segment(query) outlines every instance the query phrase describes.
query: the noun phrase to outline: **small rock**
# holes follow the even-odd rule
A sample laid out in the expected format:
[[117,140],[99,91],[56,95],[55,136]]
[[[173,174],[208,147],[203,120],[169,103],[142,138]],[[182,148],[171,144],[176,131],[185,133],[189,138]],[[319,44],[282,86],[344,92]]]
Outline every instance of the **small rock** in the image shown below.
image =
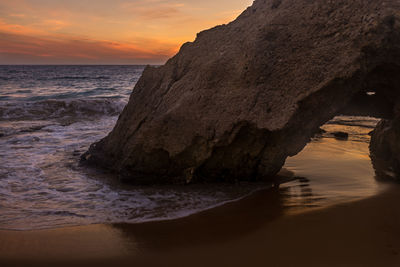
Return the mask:
[[335,138],[341,140],[347,140],[349,135],[348,133],[344,132],[343,132],[337,131],[339,132],[334,132],[332,133]]

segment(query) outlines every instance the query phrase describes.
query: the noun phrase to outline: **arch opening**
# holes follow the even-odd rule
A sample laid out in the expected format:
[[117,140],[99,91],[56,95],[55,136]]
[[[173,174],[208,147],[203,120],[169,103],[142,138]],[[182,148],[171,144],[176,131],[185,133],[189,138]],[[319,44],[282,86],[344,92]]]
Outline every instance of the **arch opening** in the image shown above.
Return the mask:
[[[375,173],[369,154],[370,132],[374,129],[381,119],[379,118],[363,116],[349,116],[341,115],[334,118],[321,126],[321,130],[316,134],[301,152],[292,157],[288,157],[281,171],[278,175],[278,181],[290,181],[281,185],[280,187],[286,189],[290,202],[294,205],[299,205],[302,207],[317,207],[324,206],[344,201],[369,197],[375,195],[387,186],[385,183],[380,183],[378,178]],[[336,133],[342,133],[346,136],[339,135]]]
[[[368,142],[369,150],[368,154],[375,172],[375,178],[379,180],[399,180],[400,174],[400,143],[400,115],[399,105],[400,85],[400,66],[396,64],[391,63],[379,65],[367,74],[361,84],[361,89],[353,95],[347,103],[335,113],[333,119],[320,125],[331,125],[341,121],[343,125],[361,126],[371,128],[367,138],[357,141]],[[325,134],[324,130],[315,130],[317,136],[326,135],[331,135],[332,138],[347,140],[349,133],[341,129],[332,130]],[[360,121],[363,124],[367,123],[368,125],[359,125]],[[350,139],[354,139],[353,135]]]

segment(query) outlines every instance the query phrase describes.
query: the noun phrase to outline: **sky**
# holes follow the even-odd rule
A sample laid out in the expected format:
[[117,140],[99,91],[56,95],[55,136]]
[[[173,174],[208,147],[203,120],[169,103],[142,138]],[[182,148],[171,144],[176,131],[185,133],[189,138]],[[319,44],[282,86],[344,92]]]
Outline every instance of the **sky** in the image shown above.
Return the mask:
[[221,24],[228,23],[234,19],[248,6],[252,4],[252,0],[0,0],[0,64],[161,64],[176,53],[184,42],[193,41],[197,32]]

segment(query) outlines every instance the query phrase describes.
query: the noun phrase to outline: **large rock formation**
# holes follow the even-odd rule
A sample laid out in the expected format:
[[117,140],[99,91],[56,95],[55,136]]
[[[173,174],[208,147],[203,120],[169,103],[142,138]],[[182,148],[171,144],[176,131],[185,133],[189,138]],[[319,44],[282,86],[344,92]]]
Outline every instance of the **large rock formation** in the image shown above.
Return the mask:
[[123,178],[136,183],[170,182],[185,182],[203,180],[252,180],[263,179],[277,173],[287,157],[298,154],[320,126],[339,112],[355,103],[359,105],[367,91],[373,90],[377,94],[370,99],[387,118],[393,117],[393,107],[400,89],[387,80],[400,75],[400,5],[398,0],[257,0],[233,22],[199,33],[194,42],[184,44],[178,54],[161,67],[147,67],[134,89],[129,101],[112,132],[104,139],[92,145],[87,153],[82,156],[84,161],[117,172]]

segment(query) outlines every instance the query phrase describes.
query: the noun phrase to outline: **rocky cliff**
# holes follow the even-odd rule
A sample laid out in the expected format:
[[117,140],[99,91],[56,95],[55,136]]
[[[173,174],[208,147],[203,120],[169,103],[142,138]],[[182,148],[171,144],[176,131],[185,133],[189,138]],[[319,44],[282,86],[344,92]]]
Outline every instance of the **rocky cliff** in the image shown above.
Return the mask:
[[390,119],[400,88],[387,81],[392,74],[400,76],[400,5],[398,0],[257,0],[233,22],[199,33],[195,41],[183,45],[178,54],[161,67],[148,66],[132,92],[129,102],[123,111],[113,131],[105,138],[91,146],[88,152],[81,157],[84,162],[118,172],[121,178],[137,183],[166,183],[198,181],[255,180],[266,179],[279,171],[287,157],[298,154],[321,125],[369,91],[375,91],[377,99],[376,106],[384,108]]

